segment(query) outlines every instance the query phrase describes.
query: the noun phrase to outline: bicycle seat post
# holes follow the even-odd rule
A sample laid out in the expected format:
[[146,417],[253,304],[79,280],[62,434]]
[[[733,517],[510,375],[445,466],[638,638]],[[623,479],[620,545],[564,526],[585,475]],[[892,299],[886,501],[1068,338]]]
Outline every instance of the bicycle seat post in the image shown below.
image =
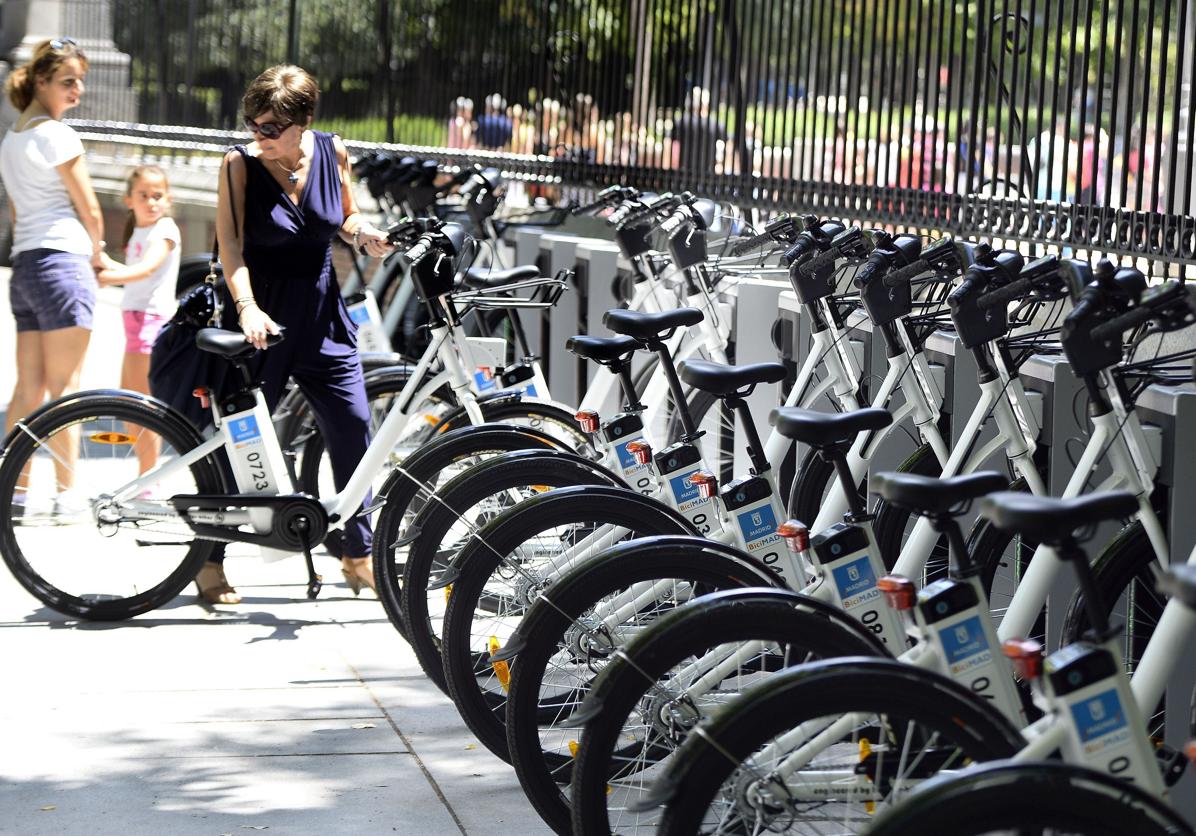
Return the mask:
[[646,347],[657,354],[661,367],[665,374],[670,394],[672,396],[677,414],[682,424],[683,432],[680,440],[686,443],[694,443],[705,434],[699,431],[693,421],[677,371],[667,346],[658,336],[645,340]]
[[754,474],[762,475],[768,471],[771,466],[766,456],[762,441],[754,423],[746,398],[748,393],[737,393],[726,398],[725,403],[735,411],[745,436],[747,450]]
[[1076,572],[1079,587],[1091,625],[1087,638],[1096,643],[1103,643],[1122,631],[1120,627],[1115,628],[1111,625],[1105,605],[1103,592],[1096,582],[1087,555],[1074,536],[1068,536],[1060,541],[1056,548],[1059,559],[1071,564]]

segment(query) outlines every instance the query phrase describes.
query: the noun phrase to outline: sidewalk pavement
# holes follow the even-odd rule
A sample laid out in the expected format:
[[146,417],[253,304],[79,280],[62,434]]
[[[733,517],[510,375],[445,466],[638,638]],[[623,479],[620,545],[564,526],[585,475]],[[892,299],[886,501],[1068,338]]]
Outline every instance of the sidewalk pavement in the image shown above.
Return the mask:
[[[301,557],[266,565],[245,549],[230,552],[227,571],[245,599],[239,606],[201,606],[192,586],[165,608],[121,624],[78,623],[42,607],[0,566],[0,646],[4,650],[0,695],[0,833],[27,836],[171,834],[205,836],[263,831],[268,834],[499,834],[516,829],[523,836],[550,833],[524,798],[512,769],[483,748],[468,732],[451,702],[426,679],[412,653],[368,591],[353,599],[331,558],[316,556],[328,584],[315,602],[305,600],[306,575]],[[102,291],[83,385],[116,385],[123,343],[117,291]],[[0,272],[0,405],[11,395],[13,335],[5,271]]]

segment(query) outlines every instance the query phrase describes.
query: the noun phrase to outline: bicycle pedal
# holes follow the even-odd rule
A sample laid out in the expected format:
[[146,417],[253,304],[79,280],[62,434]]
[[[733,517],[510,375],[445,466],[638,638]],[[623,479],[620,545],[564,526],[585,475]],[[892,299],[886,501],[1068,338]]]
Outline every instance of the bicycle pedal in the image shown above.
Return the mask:
[[309,600],[313,600],[318,597],[322,589],[323,584],[321,575],[315,575],[308,584],[307,591],[307,597]]
[[1165,744],[1161,744],[1157,746],[1155,754],[1161,769],[1164,782],[1167,787],[1172,787],[1184,776],[1189,764],[1188,758],[1184,751]]

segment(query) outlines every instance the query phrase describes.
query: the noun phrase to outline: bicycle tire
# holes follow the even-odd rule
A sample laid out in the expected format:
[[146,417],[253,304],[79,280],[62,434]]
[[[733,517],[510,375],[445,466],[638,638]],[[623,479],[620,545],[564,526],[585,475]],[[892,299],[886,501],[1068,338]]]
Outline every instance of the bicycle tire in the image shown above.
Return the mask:
[[[803,459],[790,491],[789,513],[792,517],[809,525],[813,525],[837,477],[833,463],[821,456],[817,450],[809,449]],[[865,477],[858,486],[859,496],[867,503],[867,481]]]
[[[574,764],[568,797],[561,800],[571,808],[573,832],[582,836],[605,836],[613,832],[611,815],[612,783],[629,770],[616,759],[616,747],[632,714],[648,700],[648,691],[687,659],[701,657],[721,643],[740,641],[769,641],[781,647],[804,646],[807,660],[843,656],[890,656],[888,649],[858,622],[837,608],[787,589],[743,589],[709,594],[682,606],[635,639],[598,675],[583,710],[590,709]],[[622,809],[619,820],[623,825],[630,810]],[[655,739],[665,741],[667,736],[661,732]],[[669,741],[657,745],[676,745]]]
[[975,836],[997,832],[1039,833],[1046,829],[1078,836],[1176,836],[1193,833],[1189,825],[1171,808],[1138,787],[1089,768],[1054,762],[1022,763],[997,763],[981,765],[953,778],[927,782],[901,803],[877,818],[869,832],[870,836]]
[[[855,714],[894,716],[923,724],[935,741],[945,740],[953,758],[987,761],[1010,757],[1025,744],[1018,730],[1003,716],[953,681],[894,660],[849,657],[822,661],[790,668],[749,691],[701,727],[702,733],[689,735],[666,772],[656,784],[657,800],[668,803],[657,832],[664,834],[695,834],[721,787],[744,760],[770,740],[811,720]],[[847,832],[847,823],[835,815],[836,833]],[[828,795],[810,806],[820,811],[831,802]],[[910,739],[919,739],[899,722],[895,727]],[[900,786],[904,776],[895,779]]]
[[434,494],[437,479],[457,464],[516,450],[531,449],[566,450],[565,445],[548,435],[527,428],[500,424],[485,424],[465,427],[443,434],[411,455],[393,470],[380,490],[377,499],[382,505],[375,524],[372,550],[373,568],[377,593],[388,619],[397,632],[405,636],[405,624],[402,617],[401,582],[404,561],[400,561],[396,546],[409,514],[415,516],[411,506],[422,507],[419,497]]
[[[1155,589],[1157,579],[1153,568],[1157,563],[1154,549],[1141,522],[1135,520],[1121,529],[1116,537],[1108,543],[1092,564],[1093,581],[1101,595],[1107,618],[1114,622],[1122,622],[1124,629],[1121,650],[1127,673],[1133,673],[1168,600]],[[1077,589],[1071,600],[1063,621],[1062,640],[1064,645],[1081,640],[1092,625],[1085,596]],[[1162,739],[1165,720],[1164,699],[1153,709],[1147,728],[1149,733]]]
[[[508,749],[522,788],[535,809],[557,833],[569,834],[572,815],[559,787],[570,780],[572,757],[543,748],[541,726],[558,720],[581,687],[572,687],[564,698],[555,696],[544,699],[544,680],[550,661],[562,646],[569,648],[572,628],[606,598],[624,591],[638,583],[657,581],[682,581],[699,585],[704,591],[775,585],[780,581],[762,564],[735,548],[694,537],[655,537],[618,545],[571,570],[531,607],[512,640],[527,639],[513,665],[505,717]],[[605,637],[614,644],[608,652],[597,652],[585,659],[589,671],[612,657],[614,648],[619,648],[618,634]],[[654,613],[637,612],[633,617],[637,621],[646,616],[650,626]],[[664,611],[677,609],[673,601],[664,602]]]
[[[39,449],[53,450],[46,439],[54,433],[77,426],[84,421],[112,421],[126,432],[130,423],[157,434],[163,443],[181,454],[202,444],[202,439],[188,420],[163,403],[146,395],[114,389],[75,393],[48,404],[29,416],[6,440],[0,462],[0,553],[16,580],[31,594],[54,611],[86,620],[107,621],[127,619],[159,607],[178,595],[194,578],[203,563],[216,549],[216,542],[193,538],[172,544],[187,547],[186,553],[169,574],[143,588],[138,583],[132,595],[110,595],[97,599],[70,592],[42,576],[24,552],[14,527],[13,498],[17,483],[26,467],[35,468],[33,458]],[[208,456],[188,467],[197,493],[227,493],[223,471],[215,457]],[[66,533],[72,540],[55,553],[62,556],[80,554],[79,530]],[[186,536],[191,532],[181,520],[173,537]],[[30,530],[28,506],[19,526],[23,532]],[[128,480],[137,477],[137,469],[124,471]],[[99,524],[91,510],[91,521],[100,537]],[[119,521],[111,525],[112,536],[120,529]],[[42,533],[55,530],[56,526],[41,526]],[[98,496],[88,495],[90,506]]]
[[[526,421],[528,427],[535,429],[546,429],[562,438],[568,438],[571,442],[568,446],[574,449],[589,449],[590,437],[580,430],[573,415],[552,404],[502,397],[479,401],[484,420],[488,423]],[[306,492],[318,497],[321,493],[318,486],[320,469],[325,468],[323,460],[323,438],[312,437],[305,446],[301,472],[301,482]],[[343,556],[339,553],[339,530],[334,530],[325,540],[326,547],[337,557]],[[442,422],[433,430],[429,430],[429,437],[452,430],[456,425],[452,422]],[[468,422],[463,426],[473,426]]]
[[623,485],[620,479],[605,468],[579,456],[554,450],[519,450],[492,457],[459,474],[437,491],[437,501],[427,503],[411,525],[420,532],[408,553],[402,579],[400,597],[405,635],[427,677],[447,694],[440,648],[440,637],[432,622],[429,605],[430,592],[428,585],[432,577],[453,561],[442,558],[448,552],[443,539],[463,515],[487,498],[518,488],[554,488],[588,484]]
[[444,618],[442,653],[448,690],[468,727],[489,750],[508,761],[504,720],[499,718],[506,699],[496,682],[495,690],[483,690],[476,677],[475,649],[470,645],[471,629],[486,583],[504,564],[503,559],[536,535],[563,526],[579,524],[604,524],[618,527],[641,536],[664,534],[696,534],[689,522],[671,508],[627,489],[597,485],[557,489],[526,501],[496,518],[462,549],[455,562],[460,570]]
[[[879,499],[873,509],[874,517],[873,530],[886,568],[891,569],[899,556],[907,530],[914,512],[893,505]],[[930,445],[924,443],[896,468],[897,472],[910,473],[938,478],[941,474],[941,467]],[[945,536],[940,536],[936,546],[927,562],[928,567],[933,565],[936,555],[945,566],[947,550]]]
[[[305,436],[302,443],[298,481],[299,489],[315,497],[320,497],[320,474],[325,465],[326,446],[323,433],[304,398],[289,417],[287,422],[291,440]],[[384,402],[397,396],[410,380],[410,369],[398,367],[381,369],[366,376],[366,395],[371,415],[376,411],[378,402]],[[442,386],[433,393],[432,397],[445,404],[455,404],[456,398],[447,386]],[[390,404],[384,403],[384,408],[388,411]],[[386,416],[384,411],[379,417]]]

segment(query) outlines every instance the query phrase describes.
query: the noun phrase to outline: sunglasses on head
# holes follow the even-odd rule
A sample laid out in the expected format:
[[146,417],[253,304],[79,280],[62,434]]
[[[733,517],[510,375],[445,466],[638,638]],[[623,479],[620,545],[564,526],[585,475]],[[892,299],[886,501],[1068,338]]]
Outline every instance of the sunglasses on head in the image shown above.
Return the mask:
[[63,37],[61,38],[54,39],[49,42],[51,48],[57,51],[62,50],[69,46],[72,47],[77,47],[77,42],[72,37]]
[[281,123],[269,122],[259,123],[246,117],[245,122],[245,126],[247,130],[254,134],[259,134],[267,139],[274,140],[278,139],[282,133],[295,123]]

